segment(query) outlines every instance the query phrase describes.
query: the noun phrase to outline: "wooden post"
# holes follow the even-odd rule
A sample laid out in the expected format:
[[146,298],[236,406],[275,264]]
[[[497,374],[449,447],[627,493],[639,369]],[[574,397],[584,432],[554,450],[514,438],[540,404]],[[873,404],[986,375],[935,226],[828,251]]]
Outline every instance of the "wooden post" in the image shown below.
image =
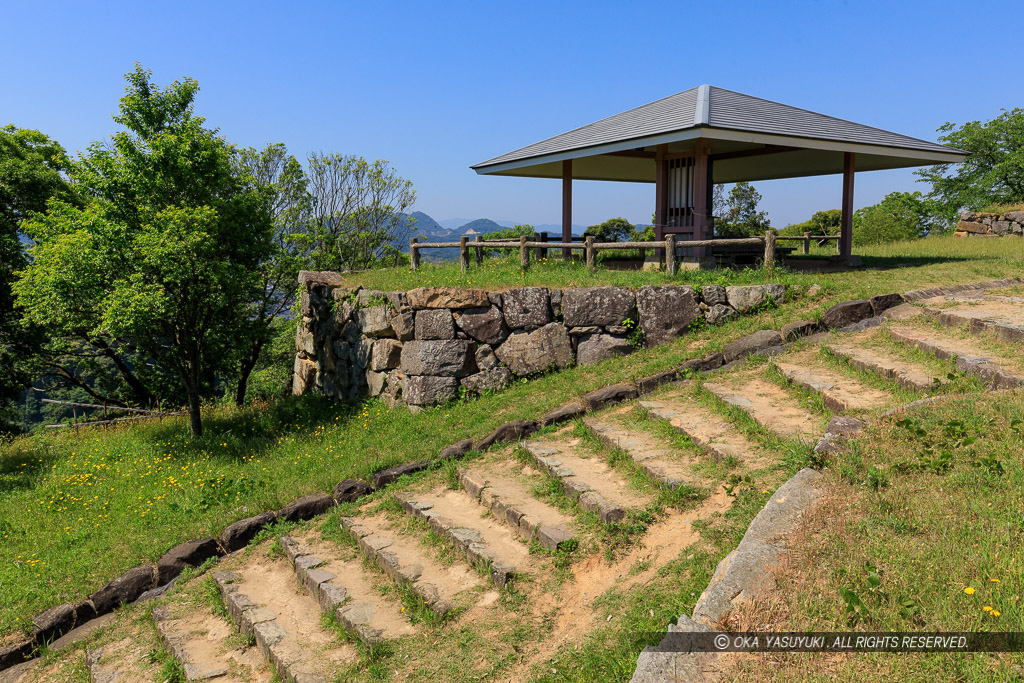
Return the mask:
[[475,242],[477,242],[478,246],[475,246],[475,259],[478,266],[482,265],[483,259],[483,247],[478,245],[483,242],[483,236],[478,234],[475,238]]
[[587,235],[585,239],[585,257],[587,268],[593,273],[596,269],[596,251],[594,248],[594,237],[591,235]]
[[[541,247],[534,247],[534,256],[535,260],[539,262],[544,256],[544,252],[545,250]],[[537,242],[541,241],[540,238],[540,234],[535,232],[532,236],[532,241]]]
[[773,230],[768,230],[765,234],[764,269],[770,270],[774,268],[774,264],[776,235]]
[[[694,167],[693,192],[693,240],[706,240],[708,236],[708,215],[712,209],[708,205],[707,187],[709,180],[710,152],[708,142],[702,138],[696,141]],[[706,250],[703,246],[693,250],[694,256],[698,261],[706,254]]]
[[460,236],[460,266],[462,274],[464,275],[469,265],[469,259],[468,236]]
[[803,255],[809,255],[810,245],[810,237],[809,233],[804,233],[803,246],[803,252],[802,250]]
[[849,261],[852,251],[852,228],[855,158],[855,154],[847,151],[844,155],[843,190],[841,228],[839,244],[839,253],[844,261]]
[[675,235],[670,234],[665,236],[665,268],[667,273],[670,277],[675,275],[677,266],[676,261],[676,252]]
[[530,259],[529,250],[526,245],[527,241],[527,237],[523,234],[520,238],[520,263],[523,270],[528,270],[530,263]]
[[[539,241],[546,244],[549,240],[549,236],[547,231],[539,234]],[[540,249],[539,252],[540,258],[548,259],[549,250],[546,247]]]
[[[664,229],[667,223],[668,205],[667,171],[665,158],[668,148],[667,143],[656,146],[655,159],[655,206],[654,227],[655,241],[662,241],[664,237]],[[659,259],[660,255],[656,248],[654,257]]]
[[410,254],[411,268],[414,272],[418,269],[420,262],[420,256],[418,248],[417,249],[418,238],[412,237],[410,240]]
[[[562,243],[568,243],[572,242],[572,159],[567,159],[562,162]],[[571,259],[573,251],[569,248],[563,248],[562,253],[563,258],[567,260]]]

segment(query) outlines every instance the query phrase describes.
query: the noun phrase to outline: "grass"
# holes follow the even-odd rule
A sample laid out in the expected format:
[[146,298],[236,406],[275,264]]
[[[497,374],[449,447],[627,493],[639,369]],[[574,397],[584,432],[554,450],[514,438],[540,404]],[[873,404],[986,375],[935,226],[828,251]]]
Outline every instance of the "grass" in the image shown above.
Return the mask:
[[[914,411],[907,422],[897,417],[879,423],[856,449],[834,457],[829,478],[834,491],[829,506],[808,522],[809,531],[790,550],[789,570],[783,573],[773,601],[750,614],[751,620],[772,630],[944,631],[955,632],[1021,631],[1024,624],[1024,569],[1018,551],[1024,518],[1020,495],[1024,482],[1024,396],[1014,393],[975,395]],[[1018,676],[1024,657],[1020,653],[959,656],[932,654],[901,656],[868,653],[829,660],[829,676],[840,680],[889,679],[994,680]],[[793,655],[773,656],[771,677],[781,681],[815,676],[821,661]],[[763,658],[751,658],[742,668],[743,673],[767,676]],[[934,457],[922,453],[949,451],[951,462],[939,468],[921,464]]]
[[979,211],[984,212],[1003,214],[1014,211],[1024,211],[1024,203],[1006,203],[1002,204],[991,204],[984,207]]

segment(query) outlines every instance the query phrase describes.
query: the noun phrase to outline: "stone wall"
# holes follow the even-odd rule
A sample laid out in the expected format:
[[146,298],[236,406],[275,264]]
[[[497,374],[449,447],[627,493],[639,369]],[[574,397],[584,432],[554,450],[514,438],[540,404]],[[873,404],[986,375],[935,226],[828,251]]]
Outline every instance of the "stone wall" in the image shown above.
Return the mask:
[[995,236],[1013,235],[1020,237],[1024,232],[1024,211],[1014,211],[1003,214],[980,212],[974,212],[965,210],[960,213],[960,219],[953,235],[960,237]]
[[515,379],[576,364],[589,365],[633,351],[638,344],[658,345],[701,325],[716,323],[784,299],[787,290],[783,285],[723,286],[707,285],[698,290],[688,286],[647,286],[636,289],[607,286],[560,290],[531,286],[502,292],[427,286],[406,292],[385,292],[345,286],[338,274],[305,272],[300,275],[302,319],[297,330],[293,393],[315,392],[347,401],[377,395],[390,402],[403,401],[414,406],[444,403],[461,394],[504,389]]

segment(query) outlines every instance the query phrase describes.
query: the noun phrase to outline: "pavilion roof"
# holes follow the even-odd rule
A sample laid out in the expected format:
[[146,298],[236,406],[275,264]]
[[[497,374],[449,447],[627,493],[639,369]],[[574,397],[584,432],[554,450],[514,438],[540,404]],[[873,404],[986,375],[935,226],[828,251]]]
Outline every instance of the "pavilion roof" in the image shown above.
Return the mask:
[[654,165],[640,162],[660,145],[667,145],[668,153],[687,153],[699,137],[709,141],[713,160],[718,153],[721,163],[715,162],[715,183],[835,173],[842,172],[842,152],[857,153],[857,171],[960,162],[968,153],[943,145],[708,85],[702,85],[521,148],[472,166],[477,173],[537,177],[561,177],[561,161],[568,159],[588,160],[573,166],[574,178],[654,182]]

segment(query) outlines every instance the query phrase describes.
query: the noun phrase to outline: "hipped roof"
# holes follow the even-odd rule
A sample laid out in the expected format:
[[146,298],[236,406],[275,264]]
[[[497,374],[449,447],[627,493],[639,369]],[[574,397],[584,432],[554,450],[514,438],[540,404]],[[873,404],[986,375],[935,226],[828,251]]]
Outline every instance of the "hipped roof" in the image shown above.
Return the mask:
[[712,154],[714,182],[730,182],[841,173],[844,152],[854,152],[857,171],[961,162],[967,153],[950,147],[708,85],[701,85],[490,159],[471,167],[479,174],[561,178],[563,160],[573,159],[573,178],[582,179],[654,182],[655,170],[651,158],[658,145],[666,144],[668,154],[692,152],[697,138],[707,140]]

